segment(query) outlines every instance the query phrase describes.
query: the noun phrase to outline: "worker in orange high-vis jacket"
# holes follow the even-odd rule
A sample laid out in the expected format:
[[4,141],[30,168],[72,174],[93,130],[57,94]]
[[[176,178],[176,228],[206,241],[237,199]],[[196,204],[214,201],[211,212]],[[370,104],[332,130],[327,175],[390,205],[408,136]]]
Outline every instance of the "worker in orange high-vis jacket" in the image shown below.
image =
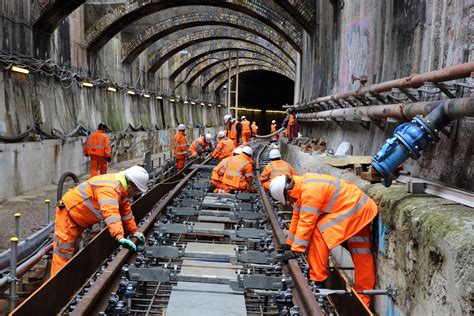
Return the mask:
[[58,203],[56,211],[51,276],[55,275],[73,256],[81,240],[83,231],[93,225],[102,221],[106,223],[110,235],[122,245],[136,251],[136,245],[129,239],[125,237],[125,230],[131,235],[139,239],[142,244],[145,240],[142,233],[138,232],[130,204],[130,198],[147,190],[148,174],[144,168],[138,166],[134,166],[121,172],[93,177],[80,184],[66,193]]
[[255,191],[252,185],[253,179],[253,174],[252,159],[253,151],[251,147],[247,146],[242,149],[242,154],[235,156],[231,157],[227,162],[227,166],[222,179],[222,183],[227,186],[230,191],[241,191],[246,192]]
[[174,154],[176,163],[176,167],[177,171],[179,171],[184,168],[186,160],[188,157],[186,134],[185,132],[186,128],[184,124],[179,124],[178,127],[178,131],[176,135],[174,137]]
[[83,147],[83,151],[86,156],[90,158],[90,163],[91,177],[98,175],[100,170],[100,174],[106,174],[108,167],[107,163],[111,161],[112,151],[111,149],[109,137],[105,134],[107,129],[106,124],[100,123],[97,130],[87,137],[85,145]]
[[[271,196],[283,204],[288,203],[293,205],[293,214],[288,234],[287,245],[282,248],[292,247],[283,253],[283,261],[295,257],[295,253],[303,253],[307,251],[307,256],[310,269],[310,280],[314,282],[315,286],[322,287],[328,276],[327,266],[330,250],[346,241],[355,266],[355,288],[357,292],[373,289],[375,284],[375,274],[374,263],[371,251],[371,233],[370,224],[378,213],[377,204],[355,185],[340,179],[327,175],[307,173],[301,176],[288,177],[284,175],[275,178],[270,185]],[[370,297],[366,295],[361,295],[363,301],[368,307],[370,304]]]
[[258,126],[257,126],[255,121],[253,121],[251,125],[252,135],[252,137],[254,137],[258,135]]
[[226,135],[224,131],[219,131],[217,135],[218,143],[215,148],[211,155],[214,159],[222,159],[231,156],[234,149],[235,148],[233,140],[230,139],[226,137]]
[[[228,161],[232,156],[230,156],[222,159],[219,163],[212,171],[211,178],[211,182],[215,187],[214,193],[225,193],[229,191],[228,187],[222,183],[222,178],[228,165]],[[242,148],[237,148],[233,150],[233,156],[234,156],[240,155],[242,152]]]
[[234,141],[234,147],[238,147],[241,140],[242,128],[242,126],[240,122],[239,122],[230,115],[225,115],[224,118],[224,122],[226,126],[226,133],[227,137]]
[[278,149],[271,149],[269,155],[270,163],[267,164],[260,176],[260,181],[266,191],[269,191],[270,184],[273,179],[281,175],[285,175],[289,177],[296,175],[293,167],[287,162],[281,159],[281,155]]
[[272,120],[271,129],[271,134],[275,133],[271,138],[273,140],[279,140],[279,134],[275,132],[277,132],[278,129],[277,124],[275,120]]
[[204,152],[210,152],[212,144],[212,135],[208,133],[206,135],[202,135],[191,143],[189,150],[191,155],[191,157],[195,158],[196,157],[201,157]]
[[242,127],[242,143],[246,143],[250,141],[252,134],[251,125],[250,121],[247,120],[245,116],[243,116],[241,117],[241,121],[240,123]]

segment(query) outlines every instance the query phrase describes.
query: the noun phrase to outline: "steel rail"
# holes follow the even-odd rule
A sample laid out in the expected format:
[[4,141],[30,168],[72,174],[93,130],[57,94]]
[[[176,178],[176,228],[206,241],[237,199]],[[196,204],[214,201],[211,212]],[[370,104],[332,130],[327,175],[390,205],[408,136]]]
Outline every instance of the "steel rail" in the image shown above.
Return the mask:
[[[321,309],[300,268],[297,261],[291,258],[286,266],[294,282],[296,292],[294,296],[295,302],[300,308],[301,315],[323,315],[323,311]],[[267,146],[263,146],[257,154],[255,176],[256,174],[256,181],[266,213],[267,213],[275,237],[274,240],[276,248],[280,248],[280,245],[285,244],[285,237],[282,230],[279,225],[275,215],[273,212],[268,196],[260,182],[260,157]]]
[[[88,246],[79,251],[58,273],[43,284],[30,296],[23,301],[10,315],[55,315],[68,303],[70,299],[86,282],[112,253],[118,247],[118,243],[113,239],[105,228],[98,234],[93,239]],[[177,184],[175,181],[182,178],[182,172],[157,184],[132,204],[132,211],[137,222],[141,221],[153,208],[157,202],[174,188]],[[189,164],[185,167],[189,168]]]

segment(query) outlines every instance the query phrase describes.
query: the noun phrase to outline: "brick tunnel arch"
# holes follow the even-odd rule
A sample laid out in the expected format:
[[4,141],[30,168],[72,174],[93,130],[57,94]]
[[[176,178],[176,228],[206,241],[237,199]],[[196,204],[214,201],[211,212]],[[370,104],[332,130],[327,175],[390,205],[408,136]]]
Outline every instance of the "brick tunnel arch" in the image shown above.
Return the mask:
[[[229,40],[219,40],[221,41],[206,43],[208,42],[203,42],[194,46],[192,50],[193,56],[183,61],[180,59],[174,64],[170,65],[170,79],[174,80],[178,77],[180,73],[189,68],[194,68],[202,59],[211,54],[220,52],[243,51],[253,52],[277,60],[281,60],[275,58],[275,55],[268,52],[268,50],[264,49],[257,45],[246,42],[237,42]],[[283,55],[285,64],[289,66],[294,72],[296,68],[296,62]]]
[[52,33],[57,27],[66,17],[83,4],[87,0],[65,0],[67,1],[59,0],[35,0],[31,5],[34,20],[33,27],[37,32],[48,34]]
[[281,56],[286,56],[291,58],[287,53],[282,51],[277,47],[255,35],[250,33],[242,34],[242,32],[232,29],[213,29],[209,30],[205,30],[196,32],[182,36],[177,40],[164,41],[161,49],[151,50],[148,55],[148,64],[151,65],[148,72],[153,73],[157,71],[166,61],[178,52],[200,42],[207,41],[216,41],[226,39],[247,42],[259,46],[273,54],[284,62],[284,58]]
[[138,56],[141,53],[154,42],[170,34],[180,30],[197,26],[211,25],[222,26],[227,26],[254,34],[266,40],[277,47],[282,51],[287,52],[291,55],[295,55],[296,51],[281,35],[260,21],[245,16],[241,17],[235,14],[227,13],[212,13],[201,12],[192,14],[185,14],[167,19],[142,31],[137,31],[137,36],[131,41],[122,45],[122,50],[123,62],[128,64],[133,62]]
[[118,33],[126,26],[141,18],[159,11],[175,7],[184,6],[201,5],[227,8],[252,17],[271,27],[277,32],[297,50],[301,52],[302,46],[302,25],[281,7],[273,5],[273,3],[265,1],[258,2],[254,1],[230,0],[226,1],[214,0],[181,0],[177,2],[166,0],[137,0],[125,5],[117,8],[98,19],[96,23],[89,28],[86,33],[86,39],[88,50],[95,52],[99,50],[114,36]]
[[[212,62],[201,68],[196,67],[189,71],[189,78],[186,82],[187,85],[191,85],[201,76],[203,76],[210,72],[217,66],[222,65],[222,60],[226,57],[221,54],[219,55],[211,55],[207,56],[207,58],[202,60],[201,63],[203,62],[211,60]],[[256,54],[252,52],[239,52],[239,63],[240,65],[240,60],[244,61],[244,60],[260,61],[272,64],[277,67],[280,67],[289,73],[295,73],[285,65],[282,65],[270,58]],[[234,67],[237,59],[234,55],[231,59],[231,66]],[[199,62],[196,66],[200,64]],[[225,65],[227,66],[227,62]]]

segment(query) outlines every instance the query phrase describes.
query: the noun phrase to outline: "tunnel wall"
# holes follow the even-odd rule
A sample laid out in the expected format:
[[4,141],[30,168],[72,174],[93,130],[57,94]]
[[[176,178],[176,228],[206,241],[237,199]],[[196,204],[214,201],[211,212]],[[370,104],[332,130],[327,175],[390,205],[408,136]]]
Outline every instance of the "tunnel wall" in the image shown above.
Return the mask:
[[[351,82],[351,76],[367,75],[368,79],[367,85],[404,77],[414,73],[422,73],[474,60],[469,24],[471,19],[472,3],[466,0],[450,1],[430,1],[392,0],[386,1],[369,0],[365,1],[317,1],[318,22],[313,36],[306,35],[302,63],[300,101],[347,91],[356,91],[359,87],[359,81]],[[437,145],[429,147],[418,161],[407,160],[404,168],[415,176],[441,181],[454,186],[474,191],[474,139],[473,135],[474,127],[472,120],[460,120],[452,123],[451,138],[442,135],[441,140]],[[334,122],[322,122],[308,123],[301,123],[303,136],[324,138],[328,143],[328,147],[335,150],[342,141],[348,141],[352,143],[355,155],[374,155],[387,138],[391,135],[396,125],[401,123],[385,123],[385,131],[371,124],[369,130],[354,122],[342,122],[340,126]]]
[[[389,284],[397,288],[397,294],[394,300],[386,296],[376,296],[374,301],[375,311],[378,315],[468,315],[471,310],[471,299],[473,294],[472,281],[474,267],[471,262],[474,254],[473,240],[474,232],[472,225],[474,218],[471,208],[443,199],[427,195],[406,193],[405,185],[393,185],[389,190],[380,184],[371,184],[348,170],[335,168],[324,163],[324,156],[305,153],[298,146],[281,144],[282,156],[301,174],[308,172],[328,174],[347,180],[357,185],[375,201],[380,209],[372,227],[373,245],[376,268],[376,289],[385,289]],[[333,253],[333,258],[338,256]],[[338,263],[345,266],[346,263]]]

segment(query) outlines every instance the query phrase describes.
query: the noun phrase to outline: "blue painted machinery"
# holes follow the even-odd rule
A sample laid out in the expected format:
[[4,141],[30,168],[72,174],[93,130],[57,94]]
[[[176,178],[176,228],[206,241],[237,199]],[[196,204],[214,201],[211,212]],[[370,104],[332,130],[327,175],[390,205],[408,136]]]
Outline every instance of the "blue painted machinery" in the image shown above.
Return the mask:
[[438,142],[440,138],[439,133],[452,119],[445,114],[444,105],[439,105],[425,117],[418,115],[409,123],[402,124],[395,129],[393,137],[389,138],[386,142],[380,149],[377,154],[372,157],[372,167],[383,177],[383,183],[386,187],[390,187],[392,183],[393,173],[401,163],[410,157],[416,161],[421,155],[421,151],[425,149],[428,145]]

